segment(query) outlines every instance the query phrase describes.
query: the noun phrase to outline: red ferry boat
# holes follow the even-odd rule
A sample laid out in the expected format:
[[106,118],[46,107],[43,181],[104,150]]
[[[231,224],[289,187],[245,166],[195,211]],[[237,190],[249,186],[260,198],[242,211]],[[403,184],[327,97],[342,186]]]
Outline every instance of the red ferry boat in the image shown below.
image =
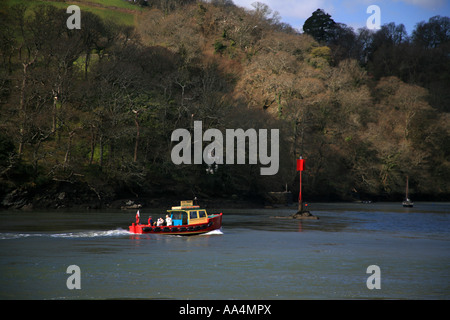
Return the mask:
[[145,234],[150,233],[157,234],[180,235],[193,235],[205,233],[222,228],[221,227],[222,221],[222,213],[216,214],[208,215],[205,209],[201,209],[199,205],[193,205],[193,201],[181,201],[180,206],[171,207],[171,210],[167,210],[167,215],[170,219],[171,223],[164,223],[164,225],[146,224],[141,224],[139,221],[139,210],[136,216],[136,223],[132,223],[129,227],[129,231],[136,234]]

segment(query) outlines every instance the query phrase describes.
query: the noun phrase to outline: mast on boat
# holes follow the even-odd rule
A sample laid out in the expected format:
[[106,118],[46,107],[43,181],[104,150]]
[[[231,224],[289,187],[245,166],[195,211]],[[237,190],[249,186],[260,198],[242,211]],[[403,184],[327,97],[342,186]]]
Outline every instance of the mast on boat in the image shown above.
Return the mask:
[[408,193],[409,189],[409,178],[410,177],[406,176],[406,201],[410,200],[409,199]]
[[413,203],[409,198],[409,178],[410,177],[406,176],[406,186],[405,199],[402,204],[403,204],[404,207],[413,207]]

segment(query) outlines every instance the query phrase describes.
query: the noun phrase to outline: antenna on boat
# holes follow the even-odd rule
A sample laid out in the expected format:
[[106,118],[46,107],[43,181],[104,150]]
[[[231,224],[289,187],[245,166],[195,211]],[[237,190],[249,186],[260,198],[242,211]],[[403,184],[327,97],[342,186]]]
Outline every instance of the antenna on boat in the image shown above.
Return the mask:
[[195,193],[195,192],[191,187],[191,191],[193,194],[193,205],[198,205],[198,199]]

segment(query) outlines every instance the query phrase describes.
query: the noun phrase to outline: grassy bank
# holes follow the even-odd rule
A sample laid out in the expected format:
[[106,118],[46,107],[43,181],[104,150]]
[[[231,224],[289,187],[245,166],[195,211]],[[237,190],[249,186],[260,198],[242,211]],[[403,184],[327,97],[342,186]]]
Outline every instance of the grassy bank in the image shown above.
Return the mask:
[[133,26],[135,23],[135,16],[143,11],[140,7],[132,5],[125,1],[121,0],[94,0],[64,1],[66,2],[58,1],[30,0],[29,1],[17,0],[6,0],[6,6],[12,6],[18,4],[23,4],[31,6],[36,6],[42,4],[50,4],[60,8],[66,8],[70,5],[78,5],[82,11],[85,10],[99,16],[103,19],[113,21],[118,24],[129,26]]

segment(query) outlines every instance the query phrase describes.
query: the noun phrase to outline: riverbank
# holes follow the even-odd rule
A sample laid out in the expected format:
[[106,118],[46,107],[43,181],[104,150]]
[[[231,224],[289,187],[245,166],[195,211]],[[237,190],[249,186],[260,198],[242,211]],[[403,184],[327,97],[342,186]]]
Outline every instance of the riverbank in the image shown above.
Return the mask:
[[[116,209],[133,210],[143,208],[165,209],[179,203],[180,200],[189,200],[197,196],[201,205],[206,208],[268,208],[290,206],[297,201],[295,192],[270,192],[252,195],[240,195],[236,194],[216,196],[212,196],[205,193],[196,194],[161,190],[152,194],[141,196],[115,190],[111,187],[107,190],[98,188],[82,182],[55,181],[38,187],[31,185],[11,190],[0,195],[0,211],[9,209],[26,211],[33,210],[63,210],[70,209],[85,210]],[[305,198],[305,202],[360,202],[364,203],[385,202],[402,202],[402,195],[365,195],[361,197],[339,197],[335,195],[309,195]],[[450,201],[450,195],[413,195],[412,200],[417,201],[437,201],[442,202]]]
[[[15,189],[0,198],[0,210],[20,210],[24,211],[37,210],[61,210],[70,209],[87,210],[114,209],[133,210],[143,208],[161,208],[165,209],[178,204],[180,200],[191,200],[193,196],[184,194],[176,195],[172,194],[160,195],[132,196],[124,194],[111,194],[105,196],[105,192],[100,191],[85,184],[77,183],[73,183],[58,182],[43,188],[36,188],[31,186]],[[268,205],[267,200],[262,197],[240,197],[236,195],[232,195],[228,197],[212,197],[205,195],[199,195],[198,198],[202,206],[208,208],[262,208]]]

